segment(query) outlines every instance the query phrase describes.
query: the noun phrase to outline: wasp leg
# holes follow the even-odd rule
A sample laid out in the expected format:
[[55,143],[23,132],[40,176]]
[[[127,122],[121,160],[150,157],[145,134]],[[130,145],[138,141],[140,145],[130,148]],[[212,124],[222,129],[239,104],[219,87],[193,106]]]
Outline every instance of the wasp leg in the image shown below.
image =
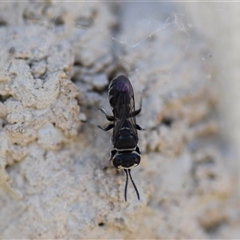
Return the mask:
[[138,115],[141,111],[141,107],[137,110],[136,110],[130,114],[129,113],[129,117],[134,117]]
[[114,126],[114,124],[110,124],[104,128],[98,125],[98,129],[99,128],[102,130],[107,131],[113,128]]
[[133,116],[137,116],[141,111],[141,106],[139,109],[134,111],[132,114]]
[[137,146],[136,148],[136,152],[140,154],[141,154],[140,148]]
[[140,103],[140,108],[139,109],[134,111],[134,112],[130,114],[130,117],[135,117],[136,116],[141,112],[142,108],[142,99]]
[[142,108],[142,99],[141,97],[140,103],[140,107],[137,111],[136,109],[133,113],[135,117],[136,116],[141,112]]
[[103,108],[100,109],[100,110],[105,116],[108,121],[114,121],[115,117],[114,119],[114,116],[109,116]]
[[145,129],[141,127],[137,124],[136,125],[137,130],[145,130]]
[[109,161],[113,161],[112,160],[114,156],[117,152],[116,150],[113,150],[112,149],[111,154]]

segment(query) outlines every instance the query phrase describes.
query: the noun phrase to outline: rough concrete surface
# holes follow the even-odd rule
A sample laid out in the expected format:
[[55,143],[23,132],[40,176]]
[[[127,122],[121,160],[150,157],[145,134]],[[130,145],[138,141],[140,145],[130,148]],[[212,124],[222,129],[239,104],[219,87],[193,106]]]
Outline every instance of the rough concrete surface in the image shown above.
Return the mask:
[[[0,9],[0,170],[0,238],[11,239],[29,238],[42,239],[64,239],[99,238],[103,239],[150,238],[200,238],[204,239],[225,237],[240,236],[238,229],[240,218],[235,195],[236,179],[235,161],[229,145],[219,133],[219,121],[216,109],[219,97],[216,86],[216,72],[210,46],[206,39],[193,28],[180,5],[168,3],[92,3],[81,2],[65,3],[48,1],[31,2],[0,2]],[[125,178],[122,172],[117,172],[109,163],[110,142],[111,132],[102,132],[95,125],[105,125],[107,121],[98,109],[104,107],[110,114],[110,109],[107,98],[107,87],[110,80],[121,73],[129,77],[134,87],[137,108],[142,98],[142,113],[136,120],[146,130],[139,132],[139,145],[142,151],[142,160],[140,165],[131,172],[139,190],[141,201],[137,200],[133,187],[129,184],[128,195],[128,203],[123,200]],[[89,123],[80,123],[85,119]]]

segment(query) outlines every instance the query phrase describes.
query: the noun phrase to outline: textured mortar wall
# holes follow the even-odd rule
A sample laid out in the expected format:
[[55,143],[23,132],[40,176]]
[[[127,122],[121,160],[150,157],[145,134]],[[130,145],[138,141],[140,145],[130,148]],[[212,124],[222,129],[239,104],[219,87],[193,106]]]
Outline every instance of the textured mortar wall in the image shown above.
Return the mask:
[[[231,229],[232,223],[237,223],[238,219],[234,211],[235,201],[233,196],[235,177],[227,144],[218,135],[218,120],[215,111],[218,96],[215,86],[215,69],[207,41],[186,23],[180,7],[170,3],[154,4],[54,3],[50,2],[40,3],[1,3],[0,14],[0,37],[1,41],[0,70],[0,143],[0,238],[200,238],[221,237],[222,228]],[[111,133],[102,132],[94,125],[80,122],[85,119],[94,124],[106,125],[106,120],[97,109],[103,106],[110,113],[106,90],[109,80],[121,73],[129,77],[134,87],[136,96],[136,106],[143,99],[142,114],[136,121],[147,130],[139,133],[142,156],[142,163],[131,172],[141,194],[141,201],[137,201],[134,190],[130,184],[128,191],[128,202],[123,201],[124,175],[111,167],[108,162],[109,157]]]
[[[240,8],[240,4],[237,2],[222,2],[222,3],[215,1],[203,4],[201,3],[194,3],[185,5],[188,15],[197,31],[204,33],[207,39],[209,40],[216,68],[216,78],[218,85],[220,96],[218,105],[221,134],[227,139],[231,146],[233,154],[235,152],[234,160],[234,164],[238,177],[236,187],[234,191],[237,198],[237,203],[234,207],[236,217],[239,213],[240,180],[239,172],[240,166],[240,130],[239,126],[240,118],[239,92],[240,86],[239,78],[240,78],[239,64],[240,60],[239,53],[240,49],[239,36],[240,18],[239,20]],[[233,221],[231,221],[229,225],[222,228],[220,234],[222,238],[233,238],[238,239],[240,236],[239,219],[238,217]]]

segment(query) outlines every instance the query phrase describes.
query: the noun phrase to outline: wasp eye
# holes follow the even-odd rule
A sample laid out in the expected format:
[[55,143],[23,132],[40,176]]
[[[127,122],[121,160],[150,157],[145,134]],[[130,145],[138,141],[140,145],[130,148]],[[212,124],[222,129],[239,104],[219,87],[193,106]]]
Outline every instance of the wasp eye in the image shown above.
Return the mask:
[[118,165],[121,165],[122,161],[121,159],[116,159],[115,163]]
[[141,156],[135,155],[134,161],[135,165],[139,165],[140,161],[140,157]]
[[117,168],[119,168],[119,166],[122,166],[122,160],[120,156],[116,156],[113,160],[113,166]]

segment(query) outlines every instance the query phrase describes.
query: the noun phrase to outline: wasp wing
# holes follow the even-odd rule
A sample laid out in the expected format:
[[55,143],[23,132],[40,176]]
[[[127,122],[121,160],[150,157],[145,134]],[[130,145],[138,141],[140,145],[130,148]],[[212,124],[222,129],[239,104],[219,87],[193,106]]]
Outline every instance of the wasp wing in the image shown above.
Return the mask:
[[117,137],[119,130],[124,128],[128,128],[132,135],[136,137],[137,139],[137,133],[135,113],[135,104],[133,88],[129,80],[129,79],[122,75],[120,75],[120,76],[112,80],[109,86],[109,90],[108,92],[109,96],[109,100],[115,119],[113,133],[113,139]]

